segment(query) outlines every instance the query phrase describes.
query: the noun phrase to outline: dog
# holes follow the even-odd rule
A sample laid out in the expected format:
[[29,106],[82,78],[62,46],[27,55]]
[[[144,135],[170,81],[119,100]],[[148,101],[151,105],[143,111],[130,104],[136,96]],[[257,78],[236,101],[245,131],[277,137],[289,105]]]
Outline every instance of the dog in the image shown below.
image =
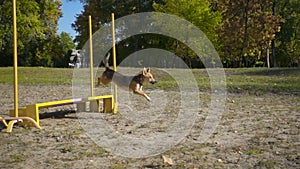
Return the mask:
[[148,83],[154,84],[157,83],[153,76],[150,72],[150,68],[144,68],[142,72],[134,76],[126,76],[109,68],[108,60],[109,60],[110,55],[108,52],[108,54],[103,61],[105,65],[105,70],[102,75],[102,76],[98,78],[98,81],[97,86],[100,86],[101,83],[105,85],[107,85],[112,82],[113,82],[118,86],[123,89],[131,91],[135,94],[140,95],[144,97],[149,101],[151,101],[151,98],[142,90],[143,86],[143,84]]

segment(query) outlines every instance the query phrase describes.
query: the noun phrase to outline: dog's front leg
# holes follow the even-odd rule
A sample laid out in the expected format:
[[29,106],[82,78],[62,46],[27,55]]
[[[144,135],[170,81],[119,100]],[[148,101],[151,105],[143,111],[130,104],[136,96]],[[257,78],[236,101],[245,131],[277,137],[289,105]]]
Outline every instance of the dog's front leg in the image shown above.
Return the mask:
[[101,83],[101,78],[99,76],[98,79],[96,87],[99,87]]
[[151,99],[147,94],[140,90],[137,90],[137,89],[132,92],[135,94],[136,94],[140,95],[144,97],[149,101],[151,101]]

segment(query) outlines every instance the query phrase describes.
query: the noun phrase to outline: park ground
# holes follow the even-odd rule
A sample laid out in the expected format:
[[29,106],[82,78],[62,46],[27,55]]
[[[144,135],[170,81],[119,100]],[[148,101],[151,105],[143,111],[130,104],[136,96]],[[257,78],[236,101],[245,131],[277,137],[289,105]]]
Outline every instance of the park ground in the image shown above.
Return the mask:
[[[202,104],[198,112],[199,117],[195,122],[190,132],[177,144],[166,151],[153,156],[140,158],[127,158],[113,153],[95,143],[83,128],[78,118],[82,116],[88,116],[95,113],[85,112],[75,113],[74,106],[67,106],[45,109],[41,112],[41,130],[36,128],[15,126],[12,133],[6,133],[3,125],[1,126],[0,139],[0,165],[2,169],[15,168],[108,168],[114,169],[133,168],[185,168],[189,169],[212,168],[300,168],[300,80],[300,69],[292,68],[276,68],[272,69],[258,68],[250,68],[246,69],[225,69],[227,90],[225,110],[216,129],[205,143],[198,143],[198,134],[202,127],[206,116],[210,113],[209,107],[211,95],[209,78],[205,69],[198,69],[192,70],[199,88],[199,99]],[[20,106],[42,102],[72,98],[72,80],[73,74],[72,69],[34,68],[19,68],[19,92]],[[163,92],[169,106],[163,109],[168,113],[163,113],[157,121],[147,125],[136,125],[129,121],[124,119],[122,110],[126,111],[126,101],[120,99],[120,114],[101,114],[120,134],[135,136],[144,136],[159,129],[161,133],[172,124],[172,119],[177,116],[178,93],[179,89],[175,80],[166,73],[154,68],[153,73],[159,82],[154,86],[146,85],[143,89],[149,93],[153,92],[152,99],[158,104],[166,100],[161,101],[159,95],[155,95],[155,91]],[[13,108],[13,68],[0,68],[0,96],[1,116],[8,116],[8,110]],[[129,95],[138,108],[148,104],[146,101],[134,102],[136,100],[140,100],[139,96]],[[102,94],[102,90],[111,88],[102,86],[96,89],[96,94]],[[98,75],[104,70],[100,69]]]

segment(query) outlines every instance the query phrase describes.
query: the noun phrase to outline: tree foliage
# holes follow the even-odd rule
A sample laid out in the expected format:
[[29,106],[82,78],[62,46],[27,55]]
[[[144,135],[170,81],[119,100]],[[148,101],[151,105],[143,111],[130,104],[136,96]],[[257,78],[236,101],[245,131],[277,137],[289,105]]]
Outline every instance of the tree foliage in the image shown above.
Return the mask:
[[[45,0],[17,0],[17,26],[18,48],[18,61],[20,66],[55,66],[56,59],[63,58],[67,51],[62,51],[60,37],[57,33],[57,26],[58,20],[62,15],[60,7],[62,5],[60,0],[53,1]],[[13,61],[13,50],[12,43],[13,45],[12,1],[10,0],[4,0],[0,2],[0,51],[1,66],[11,66]]]
[[[171,14],[181,17],[190,22],[197,27],[208,37],[215,47],[218,47],[219,45],[217,30],[221,27],[221,18],[222,20],[221,12],[215,11],[211,8],[211,3],[207,0],[180,0],[182,1],[174,0],[165,0],[160,4],[155,3],[154,6],[155,11]],[[197,67],[202,66],[199,59],[194,52],[190,51],[188,47],[180,42],[173,39],[169,39],[166,47],[164,47],[174,52],[177,56],[181,56],[188,64],[191,67]],[[180,32],[188,34],[186,35],[190,40],[188,32]]]
[[268,0],[261,1],[257,0],[247,0],[243,1],[229,0],[217,0],[219,10],[223,10],[223,25],[219,33],[219,37],[223,42],[224,62],[234,67],[238,66],[240,67],[253,65],[255,61],[265,58],[266,54],[266,49],[268,49],[272,40],[275,39],[275,33],[280,31],[280,25],[284,20],[278,15],[273,15],[272,10],[272,2]]
[[276,3],[275,9],[275,13],[283,17],[286,21],[285,23],[281,25],[281,31],[276,34],[276,54],[275,56],[278,63],[278,66],[300,66],[300,2],[297,0],[277,0]]
[[201,31],[203,31],[210,40],[216,43],[217,39],[217,35],[216,30],[220,27],[221,23],[221,13],[216,11],[213,11],[210,7],[210,2],[207,0],[180,0],[182,1],[174,0],[164,0],[164,4],[159,4],[155,3],[154,5],[155,11],[172,14],[180,17],[185,19],[190,22],[194,25],[198,27]]
[[92,28],[94,32],[106,24],[111,22],[111,13],[114,13],[116,19],[123,16],[136,13],[153,11],[152,3],[155,1],[151,0],[130,0],[126,1],[122,0],[103,0],[99,1],[89,0],[81,0],[84,4],[84,9],[83,13],[77,16],[75,23],[71,26],[80,34],[76,38],[76,40],[79,44],[80,49],[88,39],[88,16],[91,15],[92,19]]
[[[152,6],[154,2],[160,3],[160,0],[152,1],[154,0],[127,0],[129,1],[117,0],[112,1],[110,0],[94,1],[92,0],[83,0],[84,5],[84,9],[83,13],[77,16],[75,22],[72,26],[78,33],[75,39],[78,44],[78,48],[82,48],[89,38],[88,17],[90,14],[92,18],[92,28],[93,32],[110,23],[112,19],[110,14],[114,13],[115,19],[117,19],[126,15],[143,12],[149,12],[154,11],[153,6]],[[153,35],[138,35],[128,38],[121,42],[118,42],[117,46],[117,62],[119,63],[127,56],[135,51],[137,51],[149,45],[148,40],[153,38]],[[122,32],[119,32],[117,36],[121,36]]]
[[[77,48],[81,48],[88,39],[88,15],[92,16],[93,23],[92,27],[94,32],[111,22],[111,13],[115,13],[115,19],[127,15],[142,12],[149,12],[153,11],[162,12],[175,15],[184,18],[202,30],[215,46],[223,62],[225,67],[239,67],[254,66],[258,63],[265,63],[269,59],[274,66],[300,66],[300,2],[297,0],[245,0],[241,1],[237,0],[125,0],[79,0],[84,6],[84,11],[80,14],[76,16],[76,21],[72,25],[79,35],[74,39],[78,44]],[[61,10],[62,0],[17,0],[18,48],[18,57],[19,65],[28,66],[50,66],[63,67],[67,65],[68,57],[68,51],[76,47],[70,35],[64,32],[59,35],[57,34],[58,20],[62,15]],[[171,38],[159,35],[149,34],[142,34],[128,38],[117,44],[117,52],[119,61],[136,51],[147,48],[161,48],[172,52],[181,57],[192,67],[202,67],[201,62],[193,51],[188,48],[184,43]],[[0,66],[11,66],[13,62],[13,46],[12,0],[1,0],[0,5]]]
[[[186,0],[180,1],[180,5],[177,0],[159,0],[155,1],[151,0],[109,1],[111,0],[95,1],[84,0],[84,11],[82,14],[77,16],[77,21],[72,25],[79,34],[76,39],[79,43],[79,47],[82,47],[88,38],[88,15],[92,15],[93,23],[92,27],[94,32],[111,21],[111,13],[114,13],[116,19],[123,16],[135,13],[154,11],[163,12],[176,15],[184,18],[200,28],[214,43],[217,43],[217,36],[216,29],[220,26],[221,16],[220,12],[212,11],[209,6],[211,4],[206,0]],[[144,35],[137,35],[120,42],[117,47],[118,56],[118,60],[122,60],[122,58],[129,54],[144,48],[161,48],[173,51],[179,56],[191,63],[193,59],[197,60],[194,53],[181,43],[171,38],[163,36],[150,34]]]

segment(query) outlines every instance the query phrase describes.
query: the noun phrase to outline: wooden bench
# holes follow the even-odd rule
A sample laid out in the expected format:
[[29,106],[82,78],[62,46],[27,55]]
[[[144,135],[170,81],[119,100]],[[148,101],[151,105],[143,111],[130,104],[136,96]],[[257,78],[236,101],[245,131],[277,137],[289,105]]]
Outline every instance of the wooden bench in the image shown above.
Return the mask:
[[[103,96],[98,96],[90,97],[83,99],[84,98],[72,99],[64,100],[48,102],[34,104],[23,107],[18,109],[19,116],[29,117],[35,120],[38,125],[39,126],[40,126],[39,115],[39,109],[42,108],[54,107],[61,106],[65,105],[76,104],[77,108],[77,111],[86,111],[87,106],[86,105],[87,102],[91,103],[90,104],[89,109],[90,107],[90,111],[101,112],[100,101],[102,98],[103,100],[103,112],[113,112],[114,104],[113,95],[105,95]],[[11,117],[15,117],[15,111],[11,109],[9,113]],[[25,125],[29,125],[31,126],[33,124],[28,123]]]

